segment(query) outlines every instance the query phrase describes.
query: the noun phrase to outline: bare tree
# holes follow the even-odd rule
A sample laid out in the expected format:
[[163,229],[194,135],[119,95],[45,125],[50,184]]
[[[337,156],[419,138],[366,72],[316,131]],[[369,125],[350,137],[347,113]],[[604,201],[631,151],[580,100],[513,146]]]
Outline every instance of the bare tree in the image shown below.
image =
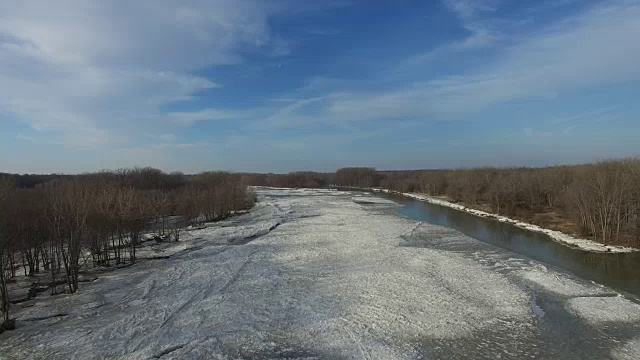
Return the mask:
[[140,234],[152,217],[152,203],[151,194],[147,191],[134,190],[132,196],[131,202],[132,204],[125,215],[125,225],[128,232],[129,248],[129,259],[131,263],[135,263],[136,259],[136,250],[139,244]]
[[149,193],[149,208],[152,213],[154,218],[160,221],[161,225],[160,231],[163,236],[166,230],[166,218],[170,215],[171,211],[171,197],[169,191],[154,190]]
[[93,202],[94,194],[90,185],[80,180],[63,180],[55,183],[48,190],[49,218],[58,252],[62,258],[68,287],[71,293],[77,291],[78,287],[80,260],[84,238],[87,231],[87,221]]
[[3,321],[9,321],[9,305],[10,307],[9,296],[7,286],[7,281],[11,274],[9,268],[10,254],[11,250],[9,242],[8,226],[7,221],[7,216],[9,212],[9,204],[8,200],[11,195],[13,187],[13,183],[12,179],[5,177],[0,177],[0,307],[3,317]]
[[343,168],[336,171],[335,184],[337,185],[357,187],[367,188],[372,187],[376,185],[378,181],[378,174],[374,168]]

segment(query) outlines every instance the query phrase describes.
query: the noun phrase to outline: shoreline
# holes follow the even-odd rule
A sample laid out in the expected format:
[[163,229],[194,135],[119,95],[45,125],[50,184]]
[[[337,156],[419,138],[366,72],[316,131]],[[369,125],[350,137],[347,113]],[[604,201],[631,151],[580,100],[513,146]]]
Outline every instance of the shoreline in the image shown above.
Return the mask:
[[379,188],[370,188],[369,191],[401,195],[406,197],[436,205],[447,207],[468,213],[479,217],[488,218],[513,225],[527,230],[545,234],[550,237],[553,241],[572,247],[587,251],[599,253],[632,253],[640,250],[630,247],[611,245],[607,245],[588,239],[579,238],[559,231],[546,228],[537,225],[514,219],[504,216],[470,208],[465,206],[440,199],[425,194],[411,193],[405,193]]

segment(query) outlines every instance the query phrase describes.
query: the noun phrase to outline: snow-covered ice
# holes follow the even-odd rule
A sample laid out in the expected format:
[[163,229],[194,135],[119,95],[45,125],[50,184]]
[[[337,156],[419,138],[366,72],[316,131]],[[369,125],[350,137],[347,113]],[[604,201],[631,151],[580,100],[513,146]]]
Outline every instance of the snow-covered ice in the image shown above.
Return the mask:
[[640,322],[640,311],[638,311],[638,304],[632,302],[619,296],[611,297],[580,297],[574,298],[567,302],[570,310],[575,312],[587,321],[596,324],[602,324],[620,322]]
[[640,335],[632,340],[621,346],[613,350],[611,356],[616,359],[623,360],[635,360],[640,359]]
[[99,273],[97,281],[82,284],[79,293],[49,297],[46,293],[13,308],[19,329],[0,334],[0,358],[28,359],[53,358],[202,359],[273,358],[304,359],[329,358],[365,359],[464,358],[548,358],[571,359],[612,357],[622,359],[639,352],[640,305],[610,290],[559,270],[467,237],[452,229],[413,221],[394,215],[395,204],[372,196],[329,190],[257,188],[259,201],[252,212],[198,228],[185,230],[179,243],[156,243],[150,240],[138,253],[142,260],[132,267]]

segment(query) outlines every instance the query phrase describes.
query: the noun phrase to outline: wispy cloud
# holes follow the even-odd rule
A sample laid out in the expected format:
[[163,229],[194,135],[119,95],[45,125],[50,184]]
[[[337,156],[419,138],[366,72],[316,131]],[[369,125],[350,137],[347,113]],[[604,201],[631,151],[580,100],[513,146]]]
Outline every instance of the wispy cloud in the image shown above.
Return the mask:
[[[329,96],[331,100],[327,108],[327,115],[334,119],[353,120],[415,116],[429,117],[473,112],[494,105],[518,99],[553,97],[598,86],[640,80],[640,44],[634,35],[640,33],[640,5],[636,2],[618,2],[612,5],[594,8],[584,13],[562,21],[538,32],[521,38],[518,44],[504,48],[497,53],[495,61],[476,70],[466,71],[461,74],[412,83],[392,90],[378,92],[334,93]],[[462,13],[467,14],[473,10],[460,8]]]
[[209,121],[231,120],[244,119],[254,116],[257,112],[254,110],[233,110],[209,108],[198,111],[180,112],[172,112],[167,114],[168,117],[178,124],[185,125],[191,125],[196,122]]
[[408,64],[417,64],[427,62],[439,57],[444,57],[453,53],[457,53],[472,50],[482,49],[497,44],[503,37],[501,31],[493,24],[492,17],[497,8],[498,1],[484,0],[445,0],[446,6],[460,18],[461,26],[469,33],[463,38],[437,47],[426,52],[413,56],[409,59]]
[[407,61],[407,65],[417,65],[426,63],[438,58],[442,58],[467,51],[483,49],[497,44],[504,37],[501,33],[493,29],[475,24],[466,24],[465,28],[470,34],[464,38],[438,47],[425,53],[418,54],[410,57]]
[[600,118],[604,115],[609,115],[616,112],[620,108],[619,104],[615,106],[608,106],[586,111],[581,112],[577,114],[570,115],[552,119],[547,122],[554,124],[561,124],[566,123],[573,122],[577,120],[583,121],[584,120],[591,120],[595,119]]
[[496,0],[445,0],[445,4],[453,11],[457,13],[462,19],[468,19],[472,18],[482,12],[493,12],[497,10],[497,4],[500,3]]
[[108,3],[101,1],[67,1],[48,2],[28,1],[0,1],[0,84],[0,111],[12,112],[39,131],[62,130],[69,143],[100,144],[119,137],[113,132],[127,132],[132,124],[163,117],[160,106],[176,101],[189,99],[198,92],[221,86],[204,77],[193,75],[192,71],[206,66],[241,62],[245,50],[258,48],[276,54],[287,54],[286,44],[271,33],[266,20],[277,8],[249,0],[192,1],[186,4],[167,1],[138,1],[131,3]]

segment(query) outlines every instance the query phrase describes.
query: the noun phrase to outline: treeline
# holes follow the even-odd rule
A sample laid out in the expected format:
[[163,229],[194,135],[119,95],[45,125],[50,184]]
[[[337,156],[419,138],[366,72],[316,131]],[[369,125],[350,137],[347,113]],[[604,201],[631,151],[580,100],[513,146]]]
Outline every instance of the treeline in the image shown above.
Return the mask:
[[150,168],[138,168],[70,176],[58,177],[32,188],[17,188],[14,177],[0,177],[0,297],[4,319],[9,319],[9,298],[7,282],[21,271],[28,277],[45,270],[49,275],[52,293],[56,292],[56,285],[63,284],[71,294],[78,289],[79,275],[83,266],[107,266],[135,263],[142,232],[153,228],[161,240],[178,240],[181,229],[188,225],[220,220],[237,211],[250,208],[256,199],[242,182],[241,175],[219,172],[209,172],[187,176],[180,173],[167,174],[159,170]]
[[67,176],[68,175],[56,174],[20,174],[0,173],[0,178],[9,179],[16,188],[33,188],[37,186],[48,182],[55,179],[60,178]]
[[374,168],[354,167],[344,168],[336,170],[335,184],[340,186],[357,187],[365,187],[365,188],[378,186],[381,177]]
[[447,197],[454,202],[461,202],[470,206],[482,207],[495,213],[519,217],[527,217],[534,213],[555,212],[570,220],[575,230],[582,235],[606,244],[613,243],[640,247],[640,158],[607,160],[592,164],[538,168],[484,168],[453,170],[398,171],[378,172],[370,168],[349,168],[337,170],[335,182],[339,186],[379,187],[401,192],[415,192]]
[[283,188],[318,188],[331,185],[334,181],[334,174],[327,173],[307,172],[294,172],[286,174],[243,174],[243,183],[253,186],[280,187]]

